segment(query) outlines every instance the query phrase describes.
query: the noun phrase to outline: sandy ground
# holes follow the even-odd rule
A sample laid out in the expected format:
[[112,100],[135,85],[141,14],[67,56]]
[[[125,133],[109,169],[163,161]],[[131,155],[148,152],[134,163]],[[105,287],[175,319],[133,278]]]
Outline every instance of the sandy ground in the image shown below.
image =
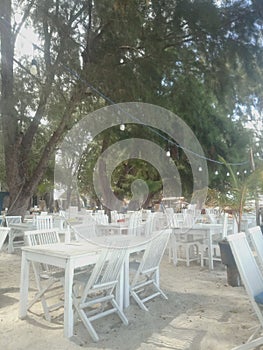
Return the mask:
[[[209,272],[207,267],[201,268],[198,264],[192,263],[190,268],[181,263],[176,267],[168,262],[167,256],[164,257],[161,268],[161,285],[168,297],[168,301],[161,298],[157,298],[148,303],[149,311],[145,313],[133,302],[125,312],[129,320],[129,325],[125,327],[115,315],[95,321],[94,325],[100,337],[100,341],[94,344],[81,323],[76,325],[74,337],[70,340],[63,337],[63,317],[58,315],[49,323],[43,318],[42,309],[39,304],[34,306],[34,313],[30,312],[25,320],[19,320],[18,315],[21,253],[9,254],[0,252],[0,350],[44,350],[48,349],[53,350],[61,349],[66,350],[84,348],[91,349],[134,350],[167,349],[184,350],[228,350],[246,341],[252,332],[251,327],[259,324],[254,314],[243,287],[231,287],[226,284],[226,271],[220,263],[216,264],[214,271]],[[35,285],[31,274],[30,297],[34,295]]]

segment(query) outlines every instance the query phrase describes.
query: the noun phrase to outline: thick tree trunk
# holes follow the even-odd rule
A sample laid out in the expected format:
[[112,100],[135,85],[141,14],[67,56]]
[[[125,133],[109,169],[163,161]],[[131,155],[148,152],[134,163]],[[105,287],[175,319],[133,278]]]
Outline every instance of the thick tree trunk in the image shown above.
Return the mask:
[[[48,161],[54,152],[56,146],[62,138],[64,133],[72,123],[71,117],[76,105],[80,102],[85,94],[86,89],[83,89],[83,83],[80,81],[73,87],[70,98],[59,123],[56,130],[54,130],[44,147],[42,153],[38,162],[32,162],[32,154],[32,150],[34,139],[38,136],[37,132],[43,116],[45,115],[48,99],[52,91],[52,85],[54,80],[54,76],[59,59],[57,59],[52,67],[50,65],[50,35],[45,36],[45,60],[47,69],[45,77],[42,77],[43,83],[39,89],[39,100],[34,117],[26,130],[20,130],[20,123],[18,114],[15,108],[14,91],[13,65],[14,59],[14,48],[15,36],[12,30],[11,22],[12,6],[12,0],[1,0],[0,28],[1,40],[1,118],[3,132],[3,136],[5,160],[5,166],[7,190],[10,195],[9,215],[14,214],[24,215],[29,205],[30,200],[43,176],[48,165]],[[25,13],[25,18],[29,13],[33,2],[30,2]],[[34,164],[34,169],[32,169],[32,163]],[[84,11],[85,7],[81,10]]]

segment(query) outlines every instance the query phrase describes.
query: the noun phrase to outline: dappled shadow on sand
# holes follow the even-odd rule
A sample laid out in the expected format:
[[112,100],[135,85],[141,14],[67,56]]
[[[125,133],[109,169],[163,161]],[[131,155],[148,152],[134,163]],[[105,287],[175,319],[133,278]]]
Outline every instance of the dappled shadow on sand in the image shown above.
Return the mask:
[[[191,293],[177,293],[166,291],[168,297],[168,301],[164,300],[160,297],[147,303],[149,309],[148,313],[142,310],[133,302],[125,312],[129,322],[128,326],[123,325],[117,316],[113,315],[95,322],[93,324],[101,340],[97,343],[93,343],[82,323],[78,323],[75,327],[75,334],[70,340],[85,348],[94,349],[98,348],[117,349],[127,350],[140,348],[141,349],[151,349],[196,350],[201,349],[200,344],[207,331],[206,327],[202,327],[202,318],[211,318],[212,322],[225,322],[226,317],[223,311],[217,310],[211,313],[211,311],[206,313],[205,304],[214,302],[205,296]],[[197,327],[193,319],[197,319],[201,327]],[[121,337],[117,336],[121,333]]]

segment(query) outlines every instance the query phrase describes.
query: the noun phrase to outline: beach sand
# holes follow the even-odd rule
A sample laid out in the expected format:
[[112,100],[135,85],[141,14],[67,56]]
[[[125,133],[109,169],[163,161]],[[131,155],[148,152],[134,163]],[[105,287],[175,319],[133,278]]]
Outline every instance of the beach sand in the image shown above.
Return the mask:
[[[93,342],[82,324],[78,323],[74,329],[74,336],[70,339],[63,338],[63,309],[57,311],[51,323],[44,319],[40,303],[34,305],[32,310],[24,320],[18,319],[21,253],[9,254],[0,252],[0,349],[5,350],[70,350],[83,348],[100,350],[104,349],[121,350],[166,350],[170,349],[181,350],[228,350],[245,342],[253,332],[252,328],[259,324],[243,287],[232,287],[227,285],[225,268],[222,264],[216,263],[214,271],[209,271],[207,267],[202,268],[196,262],[187,267],[182,263],[176,266],[169,262],[166,254],[161,265],[161,286],[168,297],[168,301],[158,297],[146,304],[149,308],[148,312],[143,311],[132,301],[130,307],[124,311],[130,321],[128,326],[123,325],[116,315],[108,316],[94,322],[94,326],[101,340],[97,343]],[[32,271],[31,270],[30,295],[31,299],[36,290]]]

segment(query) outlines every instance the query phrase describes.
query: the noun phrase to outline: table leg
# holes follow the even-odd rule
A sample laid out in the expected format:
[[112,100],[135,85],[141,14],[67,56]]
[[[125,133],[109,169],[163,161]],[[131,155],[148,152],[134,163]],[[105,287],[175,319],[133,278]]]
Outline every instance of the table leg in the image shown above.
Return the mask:
[[64,337],[69,338],[73,336],[74,319],[73,314],[72,293],[73,283],[74,271],[74,267],[72,262],[69,258],[66,263],[65,270],[65,275],[64,296]]
[[9,232],[8,241],[8,252],[9,254],[14,253],[14,248],[13,244],[14,236],[14,232],[12,228],[11,229]]
[[123,264],[119,278],[118,284],[116,290],[116,300],[121,310],[123,310],[124,298],[124,285],[125,281],[124,278],[125,274],[124,270],[124,266]]
[[127,256],[125,259],[123,270],[124,271],[123,282],[124,280],[123,287],[123,307],[126,308],[128,307],[130,303],[129,302],[129,266],[129,254],[127,254]]
[[212,270],[214,269],[213,262],[213,255],[212,238],[212,231],[209,231],[208,234],[208,251],[209,269]]
[[22,319],[26,317],[27,313],[28,290],[29,286],[29,261],[27,260],[26,253],[22,251],[21,270],[20,290],[20,294],[19,313],[19,317]]
[[176,240],[176,234],[173,228],[172,232],[172,236],[171,234],[169,245],[170,243],[170,248],[168,248],[172,251],[170,252],[173,262],[173,263],[176,267],[178,261],[177,260],[177,248],[176,243],[177,245]]

